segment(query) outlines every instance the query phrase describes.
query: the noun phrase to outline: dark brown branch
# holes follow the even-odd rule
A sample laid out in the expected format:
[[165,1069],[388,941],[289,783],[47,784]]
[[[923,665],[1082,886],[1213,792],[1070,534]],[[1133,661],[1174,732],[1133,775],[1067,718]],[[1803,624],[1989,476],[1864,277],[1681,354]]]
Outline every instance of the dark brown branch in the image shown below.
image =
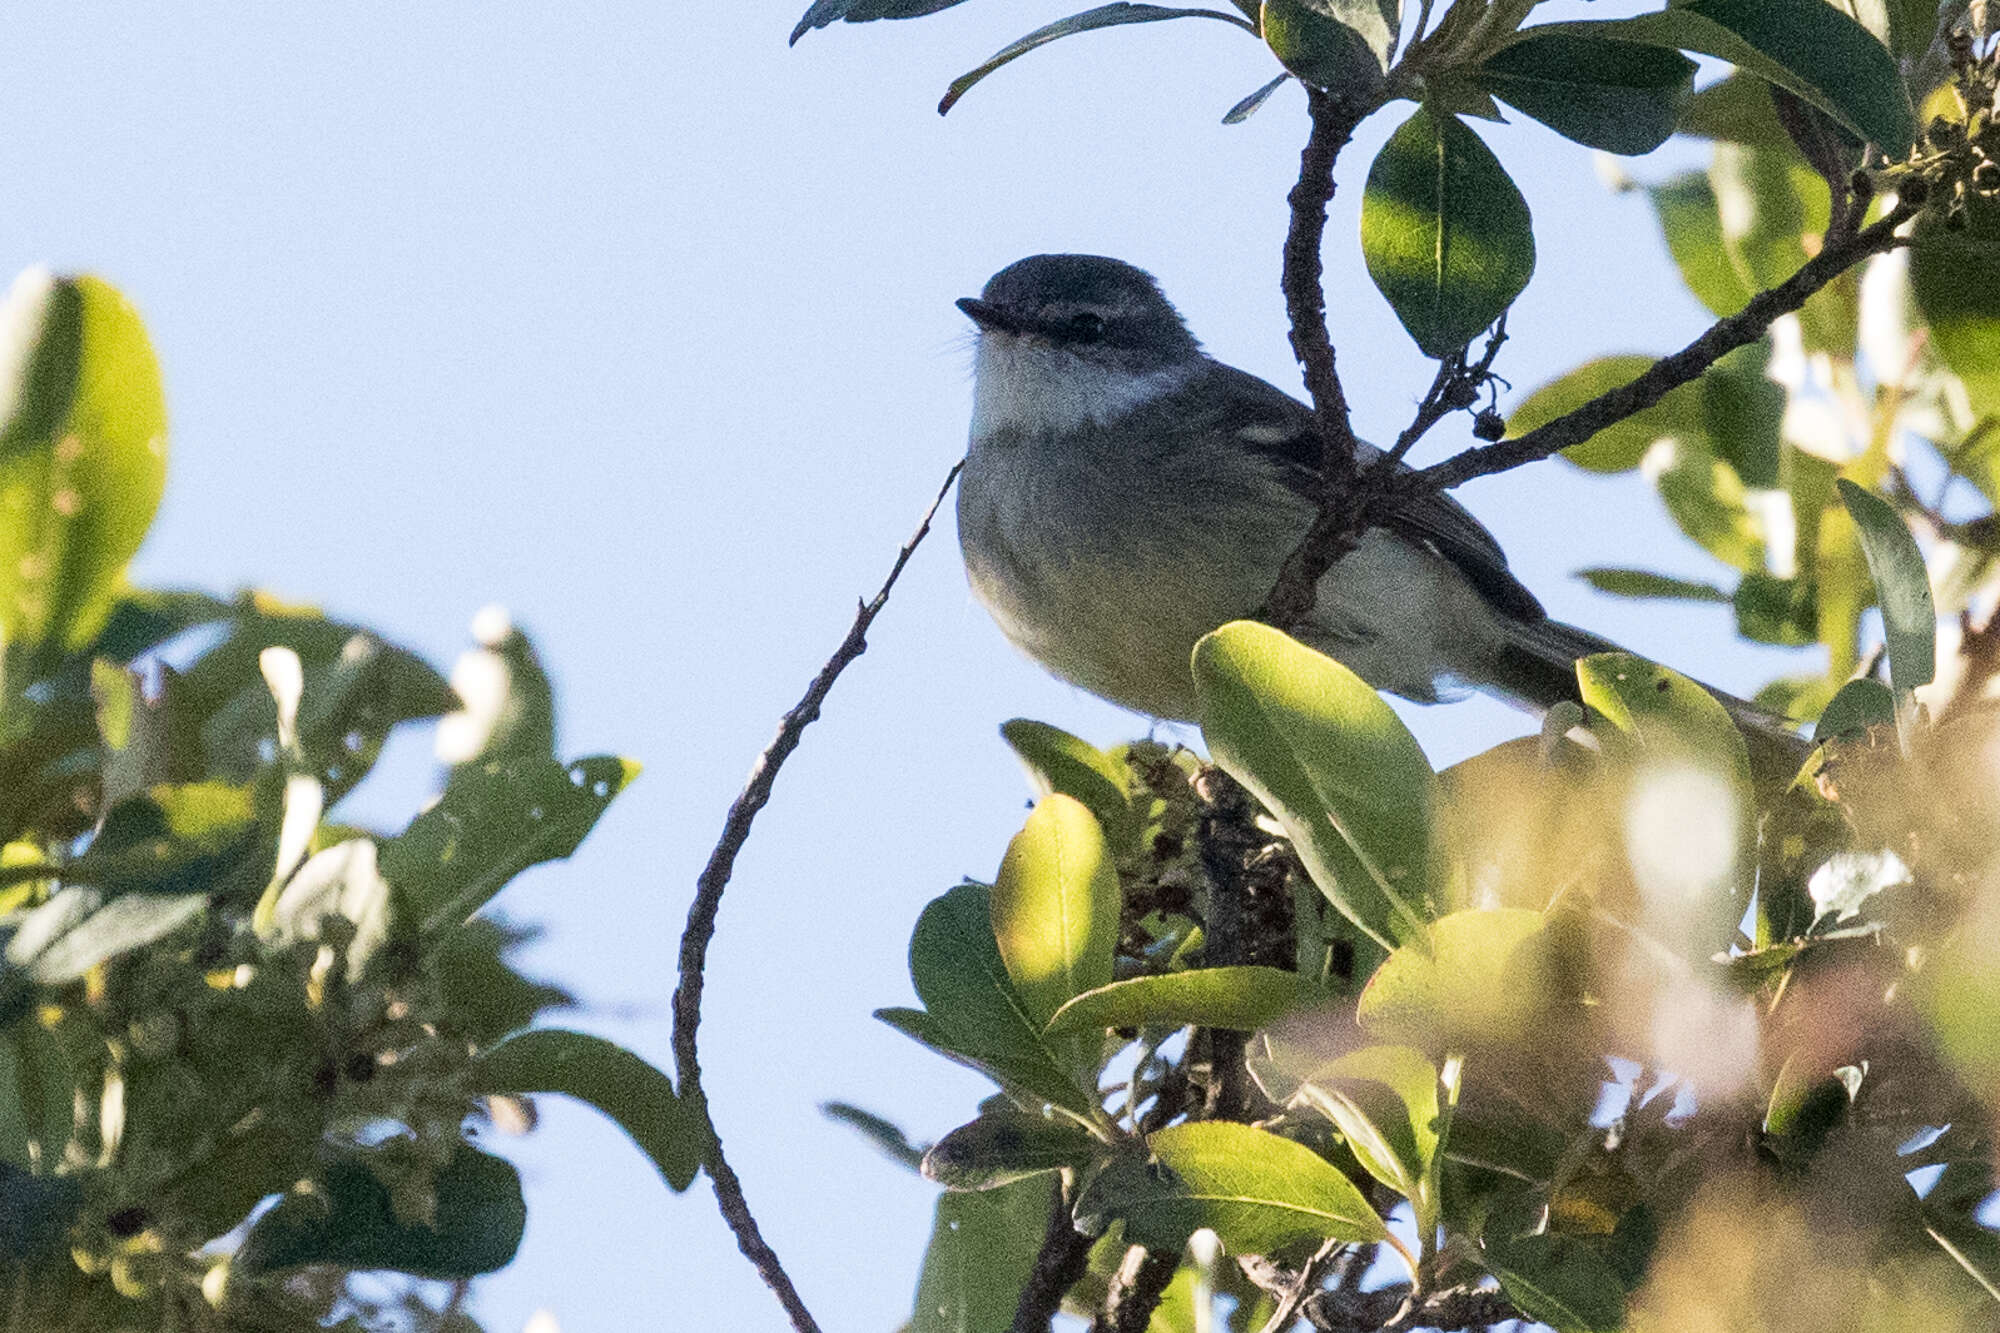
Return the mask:
[[[1295,963],[1293,902],[1287,860],[1274,850],[1272,838],[1256,826],[1260,808],[1247,790],[1219,767],[1202,771],[1195,788],[1203,803],[1196,834],[1199,857],[1208,886],[1204,920],[1203,966],[1260,965],[1290,969]],[[1244,1060],[1247,1035],[1225,1029],[1200,1029],[1210,1066],[1204,1118],[1246,1121],[1268,1106],[1250,1079]]]
[[748,780],[730,808],[720,836],[699,879],[680,944],[679,981],[673,1000],[673,1043],[679,1095],[699,1117],[708,1142],[704,1160],[723,1217],[736,1236],[740,1249],[777,1297],[797,1333],[818,1333],[818,1327],[774,1252],[762,1237],[739,1181],[728,1164],[702,1089],[697,1040],[707,947],[713,938],[721,899],[757,814],[768,801],[778,773],[814,719],[841,673],[866,650],[866,635],[964,465],[955,463],[919,525],[902,547],[875,597],[860,606],[845,638],[781,722],[775,737],[754,762]]
[[[1354,484],[1357,446],[1326,323],[1322,255],[1327,208],[1335,192],[1334,168],[1339,154],[1372,106],[1307,86],[1311,128],[1302,156],[1298,180],[1289,195],[1290,223],[1283,253],[1282,285],[1290,326],[1290,340],[1315,412],[1321,444],[1321,518],[1342,507]],[[1281,626],[1291,624],[1310,610],[1317,581],[1341,551],[1320,555],[1313,543],[1303,543],[1291,555],[1259,616]]]
[[1365,1292],[1346,1290],[1319,1293],[1305,1300],[1301,1311],[1319,1333],[1399,1333],[1412,1329],[1436,1329],[1443,1333],[1457,1333],[1461,1330],[1480,1329],[1522,1317],[1514,1307],[1499,1291],[1470,1288],[1452,1288],[1414,1302],[1407,1286]]
[[1507,339],[1504,313],[1490,336],[1479,360],[1467,366],[1462,351],[1444,359],[1411,424],[1401,433],[1385,460],[1375,466],[1391,470],[1430,429],[1451,412],[1470,407],[1491,375],[1494,362]]
[[1491,475],[1549,457],[1659,402],[1667,393],[1699,377],[1726,354],[1760,339],[1780,316],[1799,310],[1807,300],[1859,261],[1902,244],[1895,232],[1918,211],[1909,202],[1902,202],[1875,223],[1825,247],[1781,285],[1755,295],[1740,313],[1720,319],[1684,349],[1661,359],[1631,381],[1522,436],[1491,445],[1472,447],[1441,463],[1409,475],[1393,487],[1401,496],[1451,488],[1474,478]]
[[1177,1250],[1145,1250],[1134,1246],[1111,1281],[1104,1308],[1091,1325],[1091,1333],[1145,1333],[1153,1314],[1180,1264],[1181,1252]]
[[1048,1333],[1066,1294],[1085,1274],[1093,1240],[1077,1232],[1072,1222],[1072,1204],[1069,1182],[1065,1179],[1055,1188],[1049,1222],[1028,1281],[1019,1300],[1009,1333]]

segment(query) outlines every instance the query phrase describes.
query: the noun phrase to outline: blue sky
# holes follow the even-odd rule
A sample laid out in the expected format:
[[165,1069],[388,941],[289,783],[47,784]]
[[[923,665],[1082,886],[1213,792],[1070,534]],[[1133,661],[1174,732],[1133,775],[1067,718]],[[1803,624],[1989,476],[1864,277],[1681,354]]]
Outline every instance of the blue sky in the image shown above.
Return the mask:
[[[948,79],[1064,6],[976,3],[920,22],[834,28],[784,46],[804,0],[781,3],[129,5],[14,4],[0,20],[1,277],[34,262],[104,274],[147,315],[167,376],[174,435],[168,498],[137,571],[148,582],[226,589],[253,583],[361,620],[448,665],[476,608],[500,601],[536,636],[557,681],[568,751],[621,750],[649,766],[575,859],[525,876],[500,902],[548,931],[531,962],[587,999],[578,1022],[665,1063],[672,958],[694,877],[750,761],[835,641],[962,447],[970,393],[966,330],[951,301],[1021,254],[1054,249],[1110,252],[1154,270],[1212,352],[1295,390],[1275,275],[1304,102],[1289,88],[1244,127],[1221,127],[1220,113],[1272,73],[1258,45],[1219,23],[1173,23],[1084,35],[1009,66],[942,120],[932,110]],[[779,787],[726,900],[710,973],[705,1068],[720,1127],[771,1239],[830,1328],[891,1329],[906,1315],[934,1193],[815,1110],[828,1097],[857,1101],[930,1138],[968,1117],[986,1085],[870,1020],[873,1007],[909,1001],[903,950],[919,907],[961,877],[991,875],[1028,793],[995,728],[1027,714],[1111,743],[1144,725],[1047,678],[1009,649],[966,592],[948,521],[927,548]],[[639,1327],[777,1328],[780,1317],[718,1221],[705,1187],[671,1198],[616,1131],[573,1106],[547,1105],[543,1131],[507,1148],[527,1173],[532,1221],[519,1261],[485,1287],[478,1310],[507,1333],[547,1306],[571,1333]],[[1702,324],[1669,268],[1642,197],[1605,191],[1586,152],[1526,123],[1480,130],[1516,173],[1539,221],[1541,258],[1499,369],[1523,391],[1592,354],[1676,346]],[[1583,565],[1637,562],[1698,578],[1712,572],[1635,478],[1604,481],[1553,464],[1462,489],[1551,610],[1740,691],[1809,660],[1732,644],[1724,611],[1613,603],[1569,577]],[[1336,343],[1363,434],[1392,437],[1430,375],[1357,264],[1354,185],[1397,118],[1392,109],[1348,150],[1327,253]],[[1405,714],[1439,764],[1529,728],[1525,717],[1479,700]],[[398,825],[429,787],[428,736],[412,735],[357,801],[360,815]],[[1545,14],[1611,17],[1636,5],[1554,3]],[[1635,166],[1642,175],[1698,160],[1684,145]],[[1465,443],[1463,419],[1436,434],[1423,459]]]

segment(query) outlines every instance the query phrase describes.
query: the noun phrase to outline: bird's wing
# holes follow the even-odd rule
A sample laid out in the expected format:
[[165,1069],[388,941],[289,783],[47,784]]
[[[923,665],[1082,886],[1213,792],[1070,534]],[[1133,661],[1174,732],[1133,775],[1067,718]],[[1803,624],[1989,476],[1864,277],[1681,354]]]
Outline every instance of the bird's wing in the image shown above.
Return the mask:
[[[1205,439],[1233,436],[1245,449],[1270,461],[1283,482],[1317,503],[1321,450],[1313,413],[1305,405],[1256,376],[1216,363],[1221,379],[1206,378],[1192,393],[1176,394],[1146,410],[1161,413],[1164,425],[1183,436]],[[1384,526],[1424,546],[1455,565],[1490,604],[1516,618],[1533,622],[1546,617],[1540,602],[1514,576],[1497,541],[1469,511],[1445,494],[1431,493],[1414,498],[1384,519]],[[1381,452],[1363,444],[1371,459]]]

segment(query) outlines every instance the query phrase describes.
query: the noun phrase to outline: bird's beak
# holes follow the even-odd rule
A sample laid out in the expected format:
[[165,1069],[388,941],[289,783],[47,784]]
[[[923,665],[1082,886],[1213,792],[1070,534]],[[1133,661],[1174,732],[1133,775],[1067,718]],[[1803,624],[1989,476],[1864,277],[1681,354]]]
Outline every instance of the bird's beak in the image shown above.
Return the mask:
[[960,298],[956,303],[957,307],[975,323],[981,331],[990,331],[1016,333],[1023,330],[1022,322],[1000,307],[979,298]]

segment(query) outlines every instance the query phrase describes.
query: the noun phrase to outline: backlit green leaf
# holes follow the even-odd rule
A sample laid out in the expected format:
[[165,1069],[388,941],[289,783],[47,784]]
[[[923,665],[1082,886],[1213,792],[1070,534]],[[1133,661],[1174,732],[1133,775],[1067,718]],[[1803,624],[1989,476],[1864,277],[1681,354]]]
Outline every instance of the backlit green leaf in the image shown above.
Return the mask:
[[1895,721],[1895,699],[1890,687],[1873,678],[1861,678],[1845,683],[1827,705],[1816,725],[1813,738],[1816,743],[1832,738],[1865,733],[1871,727],[1893,725]]
[[1097,819],[1107,838],[1122,852],[1132,849],[1138,832],[1137,819],[1130,802],[1130,774],[1122,762],[1080,738],[1047,724],[1026,719],[1015,719],[1002,725],[1002,736],[1024,764],[1038,798],[1058,791],[1083,803]]
[[1364,1029],[1380,1039],[1433,1053],[1519,1038],[1530,1029],[1549,996],[1549,956],[1541,913],[1519,908],[1472,909],[1443,916],[1432,925],[1429,949],[1410,945],[1396,950],[1371,978],[1359,999],[1358,1018]]
[[1486,1267],[1499,1279],[1503,1291],[1523,1313],[1563,1333],[1619,1333],[1625,1324],[1624,1291],[1612,1263],[1595,1247],[1580,1237],[1541,1232],[1507,1239],[1488,1238],[1485,1248]]
[[[1653,406],[1617,422],[1562,452],[1562,458],[1588,471],[1608,473],[1627,471],[1637,466],[1657,439],[1701,430],[1699,389],[1692,384],[1676,389]],[[1516,409],[1507,422],[1508,438],[1520,437],[1631,381],[1651,366],[1654,358],[1640,355],[1621,355],[1598,358],[1535,390]]]
[[1038,1028],[1074,996],[1110,983],[1122,900],[1116,870],[1098,822],[1081,803],[1058,792],[1043,798],[1009,846],[990,894],[992,933],[1014,988]]
[[1696,64],[1676,52],[1652,46],[1571,33],[1539,34],[1530,29],[1483,61],[1473,75],[1480,87],[1578,143],[1620,154],[1643,154],[1657,147],[1675,132],[1681,105],[1691,90]]
[[1323,991],[1292,972],[1263,966],[1229,966],[1136,977],[1082,993],[1061,1007],[1046,1028],[1050,1036],[1133,1027],[1190,1025],[1250,1032],[1321,996]]
[[1054,1185],[1043,1175],[984,1192],[945,1192],[938,1200],[930,1241],[924,1257],[910,1329],[912,1333],[1002,1333],[1010,1326],[1020,1295],[1031,1274],[1053,1204]]
[[1260,27],[1265,40],[1285,68],[1309,85],[1360,94],[1379,83],[1386,69],[1397,37],[1399,0],[1262,0]]
[[1728,604],[1731,600],[1731,593],[1712,584],[1636,569],[1597,567],[1578,570],[1576,575],[1600,592],[1623,598],[1677,600]]
[[1856,524],[1883,617],[1892,684],[1899,695],[1930,683],[1936,675],[1936,614],[1924,558],[1906,524],[1887,502],[1843,477],[1837,483],[1847,510]]
[[1436,116],[1420,107],[1394,134],[1375,159],[1367,180],[1361,216],[1362,249],[1369,273],[1419,347],[1432,358],[1453,355],[1501,316],[1526,285],[1534,269],[1535,247],[1528,205],[1504,169],[1475,133],[1453,115]]

